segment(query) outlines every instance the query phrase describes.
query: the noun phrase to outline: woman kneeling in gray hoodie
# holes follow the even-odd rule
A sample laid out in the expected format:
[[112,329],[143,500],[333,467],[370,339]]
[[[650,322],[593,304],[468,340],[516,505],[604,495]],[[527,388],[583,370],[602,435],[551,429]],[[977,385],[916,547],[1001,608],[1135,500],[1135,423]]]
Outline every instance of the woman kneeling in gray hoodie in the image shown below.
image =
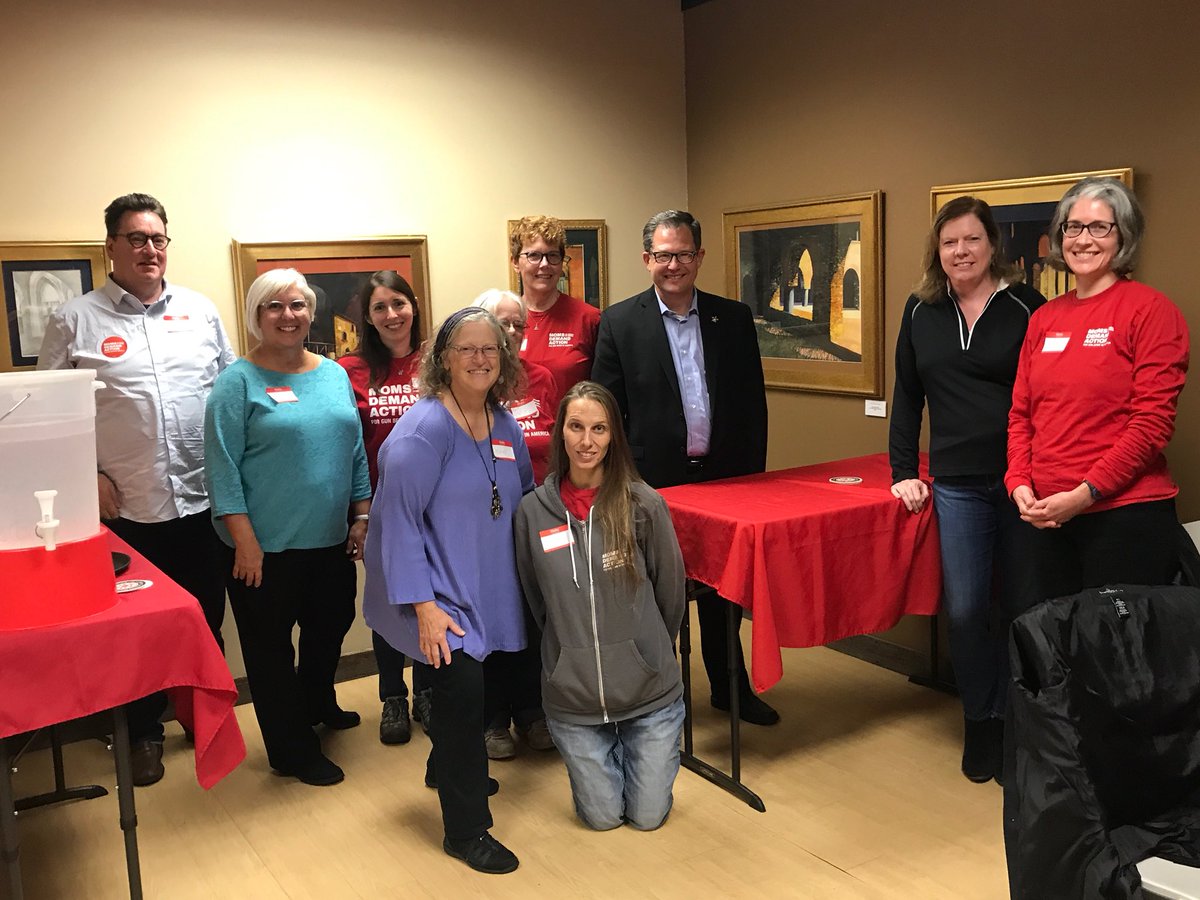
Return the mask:
[[673,651],[686,607],[683,561],[665,501],[639,478],[631,457],[616,399],[606,388],[585,380],[569,390],[560,403],[552,437],[549,472],[543,485],[524,497],[515,519],[516,562],[526,599],[542,632],[543,702],[549,728],[565,761],[578,817],[592,829],[608,830],[626,823],[644,831],[661,827],[671,809],[673,784],[679,768],[679,742],[684,719],[681,673]]

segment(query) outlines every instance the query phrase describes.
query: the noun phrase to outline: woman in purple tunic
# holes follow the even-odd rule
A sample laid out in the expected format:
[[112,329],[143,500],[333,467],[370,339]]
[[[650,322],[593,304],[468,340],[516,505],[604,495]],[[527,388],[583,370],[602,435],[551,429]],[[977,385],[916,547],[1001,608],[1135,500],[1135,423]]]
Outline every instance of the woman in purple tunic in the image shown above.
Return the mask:
[[432,747],[425,784],[438,788],[445,832],[444,851],[480,871],[499,874],[516,870],[519,860],[488,833],[492,823],[487,797],[499,787],[488,777],[484,733],[483,660],[493,651],[520,651],[526,645],[522,597],[516,572],[512,520],[521,497],[534,486],[529,458],[519,425],[502,405],[525,390],[519,360],[493,315],[474,307],[455,312],[442,324],[423,361],[420,379],[422,397],[401,419],[379,450],[378,481],[365,557],[364,617],[370,627],[421,666],[433,692]]

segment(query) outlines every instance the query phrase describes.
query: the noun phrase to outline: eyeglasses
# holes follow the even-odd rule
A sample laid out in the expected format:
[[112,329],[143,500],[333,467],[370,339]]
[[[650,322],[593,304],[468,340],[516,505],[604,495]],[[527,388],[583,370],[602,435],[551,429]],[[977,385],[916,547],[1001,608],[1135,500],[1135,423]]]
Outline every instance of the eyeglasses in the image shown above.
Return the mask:
[[449,345],[448,349],[453,351],[462,359],[469,359],[474,358],[477,354],[481,354],[486,358],[493,359],[498,357],[500,350],[499,346],[495,344],[482,345],[484,346],[464,345]]
[[537,251],[528,251],[517,254],[518,256],[526,258],[531,264],[540,265],[543,259],[551,266],[555,266],[564,263],[570,262],[571,258],[559,252],[551,252],[545,253]]
[[527,327],[526,322],[515,320],[498,320],[503,329],[511,329],[518,332],[525,331]]
[[699,251],[683,251],[675,253],[663,251],[649,251],[649,255],[656,263],[665,265],[670,263],[674,258],[682,265],[689,265],[699,256]]
[[114,237],[121,237],[127,240],[133,249],[139,249],[144,248],[148,242],[157,250],[165,250],[172,239],[164,234],[157,234],[151,235],[141,232],[131,232],[129,233],[119,233],[114,235]]
[[1116,222],[1096,221],[1087,224],[1073,220],[1068,220],[1061,224],[1062,234],[1067,237],[1077,237],[1086,229],[1092,238],[1102,238],[1108,236],[1117,226]]
[[281,314],[285,308],[290,309],[292,313],[299,314],[308,310],[308,305],[306,301],[301,299],[296,299],[286,303],[279,300],[271,300],[261,304],[259,308],[271,314]]

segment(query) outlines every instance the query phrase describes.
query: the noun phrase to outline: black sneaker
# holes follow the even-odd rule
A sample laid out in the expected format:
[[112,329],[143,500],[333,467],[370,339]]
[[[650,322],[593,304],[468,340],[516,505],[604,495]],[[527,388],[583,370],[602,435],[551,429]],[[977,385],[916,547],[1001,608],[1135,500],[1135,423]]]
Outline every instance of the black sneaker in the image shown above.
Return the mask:
[[[780,720],[780,716],[776,710],[752,692],[744,692],[739,699],[739,717],[742,721],[752,724],[763,726],[771,726],[777,724]],[[713,693],[711,700],[711,704],[714,708],[724,712],[730,712],[730,704],[728,700]]]
[[464,861],[474,870],[488,874],[505,874],[515,871],[519,865],[519,860],[514,854],[487,832],[476,838],[463,840],[452,840],[446,836],[443,843],[444,850],[448,855]]
[[411,740],[411,724],[407,697],[390,697],[384,700],[380,724],[380,741],[386,745],[404,744]]
[[430,734],[431,722],[431,706],[432,690],[428,688],[420,691],[414,692],[412,704],[412,718],[421,724],[422,728],[426,735]]

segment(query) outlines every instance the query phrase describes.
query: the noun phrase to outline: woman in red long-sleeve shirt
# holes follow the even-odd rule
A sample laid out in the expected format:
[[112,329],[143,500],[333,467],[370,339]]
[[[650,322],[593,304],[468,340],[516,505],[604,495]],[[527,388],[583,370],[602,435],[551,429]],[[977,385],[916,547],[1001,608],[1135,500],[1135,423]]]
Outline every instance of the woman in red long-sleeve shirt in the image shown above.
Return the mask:
[[1040,598],[1052,598],[1111,583],[1168,584],[1177,572],[1175,486],[1162,454],[1173,433],[1178,396],[1185,382],[1189,350],[1187,326],[1178,308],[1160,292],[1131,279],[1145,223],[1134,192],[1114,178],[1087,178],[1069,189],[1059,204],[1051,226],[1051,263],[1074,273],[1077,288],[1049,302],[1032,316],[1020,358],[1009,421],[1007,487],[1023,519],[1037,528],[1034,546]]

